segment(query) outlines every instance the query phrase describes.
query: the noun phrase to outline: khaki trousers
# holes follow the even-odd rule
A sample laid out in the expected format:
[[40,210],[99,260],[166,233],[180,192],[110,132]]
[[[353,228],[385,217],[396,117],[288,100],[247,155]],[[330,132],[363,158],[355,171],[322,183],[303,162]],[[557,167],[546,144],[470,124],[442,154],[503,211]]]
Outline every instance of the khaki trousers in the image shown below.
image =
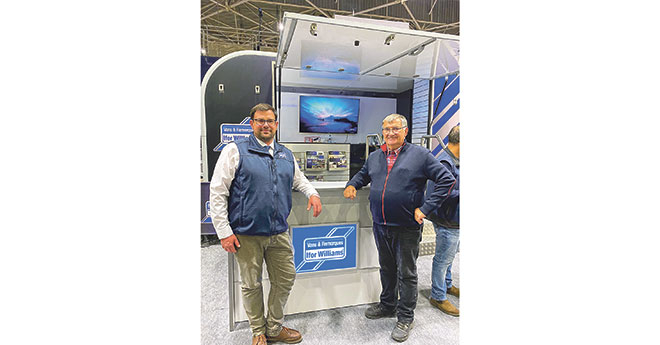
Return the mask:
[[[259,335],[276,336],[280,333],[284,316],[284,308],[295,279],[295,269],[293,259],[293,251],[288,232],[272,236],[260,236],[236,235],[240,244],[235,256],[237,260],[240,272],[243,303],[253,335]],[[266,317],[264,310],[262,280],[262,266],[265,261],[271,287],[268,297],[268,312]]]

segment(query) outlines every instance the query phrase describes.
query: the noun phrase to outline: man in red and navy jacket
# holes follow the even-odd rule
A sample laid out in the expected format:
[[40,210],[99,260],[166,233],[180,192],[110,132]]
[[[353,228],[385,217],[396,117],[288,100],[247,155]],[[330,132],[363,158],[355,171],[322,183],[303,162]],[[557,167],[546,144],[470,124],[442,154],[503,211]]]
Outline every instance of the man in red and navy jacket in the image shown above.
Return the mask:
[[[380,297],[380,303],[367,309],[365,313],[366,317],[372,319],[397,316],[398,321],[391,334],[393,339],[401,342],[407,339],[412,328],[417,298],[417,277],[416,262],[419,252],[419,246],[422,236],[422,224],[426,215],[437,209],[450,193],[456,182],[451,173],[432,155],[428,149],[404,142],[408,131],[406,118],[398,114],[390,114],[383,121],[383,135],[385,142],[381,149],[371,153],[361,170],[349,181],[343,193],[344,197],[352,199],[356,196],[357,190],[371,182],[369,198],[373,222],[373,230],[379,258],[382,291]],[[424,193],[428,179],[436,183],[432,193],[425,198]]]

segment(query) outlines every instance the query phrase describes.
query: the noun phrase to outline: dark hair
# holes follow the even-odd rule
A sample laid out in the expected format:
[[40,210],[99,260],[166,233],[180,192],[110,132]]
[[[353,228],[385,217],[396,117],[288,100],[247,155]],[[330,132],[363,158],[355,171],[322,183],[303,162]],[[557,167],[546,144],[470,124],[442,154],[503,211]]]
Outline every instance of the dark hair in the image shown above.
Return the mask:
[[448,137],[448,142],[454,144],[459,144],[459,126],[457,125],[450,130]]
[[250,119],[254,120],[254,114],[258,111],[263,111],[261,112],[268,111],[272,111],[275,116],[275,120],[277,120],[277,115],[276,111],[271,105],[264,103],[260,103],[256,105],[250,110]]

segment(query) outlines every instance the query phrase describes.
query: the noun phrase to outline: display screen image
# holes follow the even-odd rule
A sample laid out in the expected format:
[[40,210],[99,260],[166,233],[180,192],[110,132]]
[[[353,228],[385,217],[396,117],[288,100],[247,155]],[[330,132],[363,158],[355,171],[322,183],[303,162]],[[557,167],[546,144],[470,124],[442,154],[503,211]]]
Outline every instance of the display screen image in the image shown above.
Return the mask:
[[342,98],[311,96],[300,96],[300,124],[299,128],[300,132],[321,133],[342,133],[355,134],[358,130],[358,120],[360,100],[355,98]]

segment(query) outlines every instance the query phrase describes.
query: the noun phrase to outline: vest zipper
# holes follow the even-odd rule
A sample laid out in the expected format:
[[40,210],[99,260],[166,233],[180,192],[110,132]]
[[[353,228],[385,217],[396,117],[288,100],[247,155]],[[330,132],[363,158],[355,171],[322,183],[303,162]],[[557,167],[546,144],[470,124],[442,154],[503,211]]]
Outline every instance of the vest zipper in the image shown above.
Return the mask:
[[277,208],[277,181],[275,181],[276,176],[275,169],[275,162],[274,158],[275,152],[273,152],[273,156],[270,156],[270,154],[268,154],[271,160],[270,159],[271,175],[271,182],[273,182],[274,191],[273,192],[274,197],[275,195],[275,200],[273,200],[273,214],[271,215],[271,219],[270,224],[271,222],[270,233],[272,237],[272,235],[275,224],[274,224],[277,217],[278,212]]

